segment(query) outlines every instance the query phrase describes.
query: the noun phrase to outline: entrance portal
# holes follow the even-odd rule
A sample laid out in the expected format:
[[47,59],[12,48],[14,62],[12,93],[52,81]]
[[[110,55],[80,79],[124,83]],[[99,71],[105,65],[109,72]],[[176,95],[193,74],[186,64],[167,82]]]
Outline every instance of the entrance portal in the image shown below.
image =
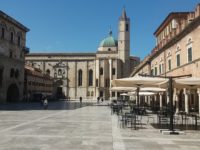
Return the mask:
[[62,90],[62,87],[57,87],[57,98],[59,99],[64,97]]
[[8,89],[7,92],[7,102],[14,102],[19,101],[19,90],[16,84],[11,84]]

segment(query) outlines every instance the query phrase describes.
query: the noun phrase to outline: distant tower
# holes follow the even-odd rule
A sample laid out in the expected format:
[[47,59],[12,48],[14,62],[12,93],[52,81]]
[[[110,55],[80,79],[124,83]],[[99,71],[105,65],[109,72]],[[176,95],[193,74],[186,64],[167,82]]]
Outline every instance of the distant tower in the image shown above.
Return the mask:
[[125,7],[122,12],[122,14],[120,18],[119,19],[119,25],[118,42],[118,49],[119,59],[121,59],[123,64],[122,75],[122,77],[126,77],[130,75],[130,20],[126,15]]

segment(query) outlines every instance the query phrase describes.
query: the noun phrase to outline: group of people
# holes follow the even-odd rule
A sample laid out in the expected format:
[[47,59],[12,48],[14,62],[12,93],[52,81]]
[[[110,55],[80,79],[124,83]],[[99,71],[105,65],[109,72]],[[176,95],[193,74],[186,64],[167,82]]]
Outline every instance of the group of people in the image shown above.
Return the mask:
[[102,103],[103,102],[103,98],[97,97],[97,103],[101,102],[100,101],[100,99]]

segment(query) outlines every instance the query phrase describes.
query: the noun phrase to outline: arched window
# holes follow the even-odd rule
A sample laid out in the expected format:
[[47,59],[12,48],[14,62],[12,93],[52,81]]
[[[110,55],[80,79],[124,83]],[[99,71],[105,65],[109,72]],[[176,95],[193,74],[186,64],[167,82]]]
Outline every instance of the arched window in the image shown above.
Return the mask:
[[50,75],[50,70],[48,68],[46,71],[47,76],[48,75]]
[[78,72],[78,86],[82,86],[82,71],[81,68]]
[[60,69],[58,69],[58,74],[59,76],[62,75],[62,70]]
[[10,72],[10,78],[14,77],[15,72],[13,68],[12,68]]
[[103,68],[101,66],[100,71],[100,75],[103,75]]
[[90,69],[89,72],[89,86],[92,86],[93,84],[93,70]]

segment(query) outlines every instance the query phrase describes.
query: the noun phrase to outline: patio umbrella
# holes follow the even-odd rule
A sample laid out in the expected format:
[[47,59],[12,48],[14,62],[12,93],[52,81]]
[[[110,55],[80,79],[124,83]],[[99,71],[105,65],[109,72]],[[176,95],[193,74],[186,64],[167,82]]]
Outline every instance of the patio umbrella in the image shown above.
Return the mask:
[[[154,95],[156,93],[150,92],[139,92],[139,95],[142,96],[147,96]],[[132,96],[138,94],[135,92],[128,92],[127,94],[128,96]]]
[[120,92],[127,91],[125,92],[131,91],[135,91],[137,89],[133,87],[113,87],[109,90],[114,91]]
[[144,91],[153,92],[162,92],[166,91],[166,89],[157,87],[143,87],[145,88],[141,88],[140,91]]
[[195,88],[199,88],[200,86],[200,77],[187,77],[189,78],[175,79],[175,87],[178,88],[191,88],[189,89]]
[[164,78],[153,77],[149,77],[135,76],[136,77],[124,78],[111,80],[113,81],[111,82],[114,88],[115,87],[139,87],[137,86],[142,87],[159,87],[159,86],[167,83],[168,81],[168,79]]

